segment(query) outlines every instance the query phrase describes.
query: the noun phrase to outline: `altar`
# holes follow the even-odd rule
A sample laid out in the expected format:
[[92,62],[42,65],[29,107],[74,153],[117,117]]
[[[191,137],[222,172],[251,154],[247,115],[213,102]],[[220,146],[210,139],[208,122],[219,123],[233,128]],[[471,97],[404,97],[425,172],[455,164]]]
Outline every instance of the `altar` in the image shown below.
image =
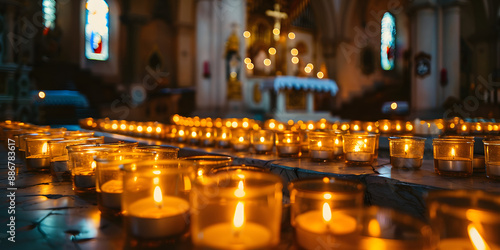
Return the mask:
[[335,97],[338,91],[338,87],[335,81],[330,79],[322,79],[305,77],[285,76],[278,76],[273,78],[257,78],[249,79],[245,98],[247,107],[251,109],[259,109],[265,112],[268,117],[281,121],[286,122],[290,120],[296,121],[301,120],[318,120],[323,118],[330,121],[339,120],[335,117],[327,110],[318,110],[315,104],[317,93],[325,93]]

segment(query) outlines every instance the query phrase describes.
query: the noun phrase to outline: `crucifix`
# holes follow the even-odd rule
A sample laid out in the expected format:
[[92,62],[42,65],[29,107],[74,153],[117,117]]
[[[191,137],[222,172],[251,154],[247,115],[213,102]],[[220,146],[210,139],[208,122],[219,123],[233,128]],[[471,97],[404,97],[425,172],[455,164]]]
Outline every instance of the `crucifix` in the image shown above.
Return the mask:
[[275,3],[274,8],[274,10],[268,10],[266,11],[266,15],[273,17],[274,17],[275,21],[273,32],[275,41],[278,41],[281,27],[281,19],[285,19],[287,18],[287,14],[284,12],[280,12],[280,7],[279,3]]

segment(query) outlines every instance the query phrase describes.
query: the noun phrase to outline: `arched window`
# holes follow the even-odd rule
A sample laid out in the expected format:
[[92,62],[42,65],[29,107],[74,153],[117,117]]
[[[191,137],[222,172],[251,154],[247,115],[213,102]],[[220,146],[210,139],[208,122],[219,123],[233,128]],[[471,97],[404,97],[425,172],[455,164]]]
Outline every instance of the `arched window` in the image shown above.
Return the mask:
[[43,13],[44,25],[43,34],[46,35],[48,34],[49,30],[53,30],[55,28],[56,16],[56,1],[54,0],[43,0],[42,3],[42,9]]
[[97,60],[104,61],[108,59],[109,55],[109,9],[108,5],[105,0],[87,0],[86,5],[86,12],[85,35],[85,54],[86,58],[93,60]]
[[381,23],[381,48],[380,52],[381,58],[381,66],[383,70],[392,70],[394,67],[395,48],[396,42],[396,31],[395,18],[391,13],[387,12],[383,16]]

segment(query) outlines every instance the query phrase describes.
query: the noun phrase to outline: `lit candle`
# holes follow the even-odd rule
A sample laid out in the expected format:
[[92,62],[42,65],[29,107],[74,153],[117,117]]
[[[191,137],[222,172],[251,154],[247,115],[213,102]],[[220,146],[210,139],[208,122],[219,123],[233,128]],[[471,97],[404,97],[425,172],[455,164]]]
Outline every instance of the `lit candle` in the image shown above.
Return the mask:
[[450,152],[450,156],[445,158],[435,159],[435,166],[440,173],[447,172],[469,172],[472,169],[472,162],[470,159],[461,157],[457,157],[456,154],[455,148],[452,147]]
[[83,191],[87,189],[91,189],[95,188],[96,181],[95,174],[96,162],[92,160],[91,166],[91,170],[79,169],[74,171],[73,174],[73,190],[78,191]]
[[237,140],[233,140],[232,145],[234,150],[237,151],[243,151],[248,150],[248,149],[250,145],[249,141],[244,138],[243,136],[239,136]]
[[333,157],[333,151],[323,146],[323,144],[321,140],[319,140],[316,145],[315,147],[311,147],[310,154],[311,159],[314,161],[324,161],[331,160]]
[[343,144],[341,140],[338,139],[340,138],[335,138],[334,143],[333,155],[335,156],[339,156],[343,154]]
[[395,168],[407,168],[411,169],[420,168],[422,164],[425,142],[425,138],[415,137],[389,137],[390,147],[390,155],[391,165]]
[[50,156],[48,153],[48,145],[46,141],[44,141],[41,150],[39,154],[32,154],[26,157],[26,165],[28,169],[35,170],[39,170],[47,168],[51,167],[50,166]]
[[[354,152],[347,152],[346,155],[346,160],[354,162],[367,162],[371,161],[372,154],[366,152],[362,152],[360,147],[359,145],[355,145],[354,148]],[[366,147],[366,144],[362,144],[365,145]]]
[[271,141],[267,141],[265,137],[263,136],[261,136],[258,141],[254,141],[253,144],[254,150],[255,148],[256,153],[266,153],[271,151],[273,147],[273,142]]
[[279,156],[283,157],[294,156],[298,156],[300,151],[301,145],[301,141],[300,136],[298,132],[283,131],[281,132],[277,132],[276,135],[276,148]]
[[314,210],[298,215],[295,219],[295,228],[297,241],[300,246],[306,249],[318,249],[323,248],[323,244],[326,242],[331,242],[333,237],[347,235],[355,232],[357,223],[354,218],[341,212],[332,212],[329,203],[325,201],[321,210]]
[[[97,197],[99,200],[98,204],[104,207],[105,208],[116,209],[120,209],[121,207],[121,197],[123,190],[123,182],[120,180],[110,180],[101,185],[100,190],[100,192],[97,192]],[[101,211],[104,209],[100,209]]]
[[486,241],[484,239],[473,224],[469,224],[467,228],[468,236],[470,238],[453,238],[441,239],[437,249],[450,249],[471,250],[496,250],[500,249],[500,246],[494,244]]
[[160,186],[155,186],[153,193],[153,197],[144,198],[132,203],[129,208],[125,213],[127,219],[130,227],[131,233],[138,238],[157,238],[181,235],[188,229],[189,203],[185,200],[174,196],[163,196]]
[[226,148],[230,146],[229,140],[228,136],[226,132],[222,132],[222,133],[220,137],[217,142],[217,146],[222,148]]

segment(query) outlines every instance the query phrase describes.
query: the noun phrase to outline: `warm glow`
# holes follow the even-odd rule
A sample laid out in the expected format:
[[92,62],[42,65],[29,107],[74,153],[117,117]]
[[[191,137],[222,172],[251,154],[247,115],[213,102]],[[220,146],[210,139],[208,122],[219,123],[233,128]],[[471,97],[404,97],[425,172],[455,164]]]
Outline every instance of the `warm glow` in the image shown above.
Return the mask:
[[381,230],[379,222],[375,219],[371,219],[368,225],[368,232],[370,236],[375,237],[379,237],[381,233]]
[[197,136],[197,134],[194,130],[193,132],[192,130],[191,137],[196,138]]
[[404,148],[405,156],[408,152],[409,146],[408,144],[405,144]]
[[143,127],[141,126],[137,126],[137,130],[138,132],[142,132],[143,131]]
[[324,78],[324,73],[320,71],[318,72],[317,73],[317,78],[322,79]]
[[131,130],[131,131],[135,129],[135,126],[133,125],[129,125],[129,128],[127,129]]
[[247,65],[247,69],[252,70],[254,68],[254,64],[252,63],[248,63]]
[[247,58],[244,59],[244,63],[247,64],[251,63],[251,59],[247,57]]
[[242,123],[242,127],[244,128],[248,128],[249,124],[247,121],[245,121]]
[[251,35],[252,34],[248,31],[244,31],[243,34],[243,35],[245,38],[249,38]]
[[287,138],[286,142],[288,143],[292,143],[291,142],[290,138]]
[[41,91],[38,93],[39,98],[44,99],[46,96],[45,92]]
[[226,139],[227,135],[226,137],[226,133],[223,133],[221,137],[223,138],[221,139]]
[[154,177],[153,179],[153,183],[154,185],[158,185],[159,183],[159,177]]
[[[325,193],[324,195],[324,199],[328,199],[327,200],[332,198],[332,195],[329,193]],[[330,181],[328,180],[326,183],[327,183]]]
[[184,131],[183,130],[179,130],[178,134],[181,136],[184,136]]
[[273,29],[273,34],[275,35],[279,35],[280,33],[280,29],[276,28]]
[[451,123],[450,126],[451,129],[455,128],[455,124],[453,123]]
[[199,176],[202,176],[203,174],[203,169],[199,169],[197,172],[198,177]]
[[121,130],[125,130],[126,129],[126,125],[125,124],[121,124],[120,127]]
[[48,146],[47,142],[45,142],[42,147],[42,151],[41,149],[42,153],[42,155],[46,155],[48,151]]
[[353,130],[358,131],[359,130],[359,126],[357,124],[353,126]]
[[275,55],[276,53],[276,49],[273,47],[272,47],[268,49],[269,54],[271,55]]
[[190,176],[183,176],[184,182],[184,190],[187,191],[191,190],[191,181],[189,177]]
[[153,129],[151,126],[148,126],[146,130],[148,133],[151,133]]
[[284,125],[283,124],[279,124],[278,126],[278,130],[282,131],[283,129],[284,131]]
[[484,240],[473,224],[469,224],[468,227],[468,231],[469,237],[473,245],[476,250],[490,250],[490,248]]
[[406,124],[406,130],[408,131],[412,131],[413,129],[413,125],[411,124]]
[[157,133],[161,133],[162,130],[161,127],[156,127],[156,131]]
[[338,138],[336,138],[334,142],[335,145],[339,145],[340,143]]
[[331,209],[328,203],[326,201],[323,205],[322,214],[323,214],[323,218],[325,222],[331,222],[329,221],[333,218],[332,217]]
[[238,184],[238,188],[234,191],[234,195],[239,198],[241,198],[245,196],[244,185],[243,180],[240,180]]
[[238,141],[241,142],[245,141],[244,140],[244,137],[239,137]]
[[96,168],[96,163],[94,160],[91,164],[92,171],[93,170]]
[[367,131],[372,131],[373,127],[370,125],[367,126]]
[[210,138],[211,137],[211,133],[209,132],[206,133],[206,138]]
[[477,124],[479,125],[476,125],[476,129],[477,131],[481,131],[482,129],[481,125]]
[[299,62],[299,58],[294,56],[294,58],[293,56],[291,60],[293,64],[297,64]]
[[309,73],[313,70],[311,68],[306,66],[304,69],[304,71],[307,73]]
[[360,152],[361,151],[359,145],[355,145],[354,150],[354,152]]
[[383,130],[387,131],[389,129],[388,125],[384,125],[383,128]]
[[238,202],[237,206],[236,206],[233,222],[234,227],[239,228],[244,224],[244,203],[242,202]]
[[456,156],[455,149],[453,148],[451,148],[451,156],[454,157]]
[[264,142],[265,140],[265,138],[264,137],[260,137],[260,142]]
[[269,124],[269,128],[274,129],[276,125],[274,124],[276,123],[272,122]]
[[265,66],[270,66],[271,64],[271,60],[267,58],[266,59],[265,58],[263,62]]
[[314,125],[312,124],[308,124],[307,128],[310,130],[313,130],[314,129]]
[[466,131],[467,130],[467,126],[465,125],[466,124],[462,125],[461,129],[463,130],[461,131]]
[[111,126],[113,130],[119,129],[118,128],[118,124],[112,124],[112,126]]
[[344,131],[348,129],[347,125],[345,124],[344,123],[341,127],[341,130],[345,130]]
[[314,65],[311,63],[309,63],[305,66],[307,67],[311,69],[311,70],[314,69]]
[[393,110],[397,109],[397,105],[398,106],[396,102],[393,102],[393,104],[392,102],[390,106],[391,108]]
[[296,48],[292,48],[291,51],[291,55],[296,56],[298,55],[298,50]]
[[154,190],[154,200],[157,206],[161,207],[162,203],[162,192],[159,186],[156,186]]
[[231,123],[231,125],[233,128],[237,128],[238,126],[238,122],[235,121]]
[[401,130],[401,127],[398,123],[396,126],[396,130],[399,131]]
[[294,37],[296,37],[294,32],[289,32],[288,37],[288,38],[292,40],[296,38]]

